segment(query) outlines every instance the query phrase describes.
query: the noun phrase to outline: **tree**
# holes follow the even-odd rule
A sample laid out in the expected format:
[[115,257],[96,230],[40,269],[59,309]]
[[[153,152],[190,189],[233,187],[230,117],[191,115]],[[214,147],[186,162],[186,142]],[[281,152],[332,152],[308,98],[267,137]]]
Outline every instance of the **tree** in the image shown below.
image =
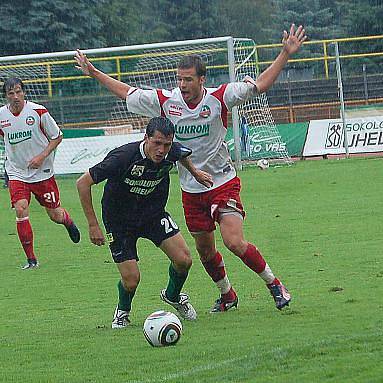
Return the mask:
[[101,36],[105,41],[106,47],[137,44],[148,42],[150,39],[149,33],[152,8],[147,0],[129,0],[129,2],[118,0],[112,0],[108,1],[102,1],[95,11],[101,21],[103,26]]
[[28,0],[23,2],[7,3],[3,7],[0,18],[0,38],[3,55],[12,55],[24,53],[37,53],[68,50],[72,50],[78,47],[94,48],[104,45],[105,41],[100,32],[102,27],[101,19],[94,13],[94,8],[100,2],[96,0]]
[[[220,34],[221,36],[228,35],[236,37],[252,38],[257,44],[264,44],[268,42],[275,42],[275,40],[270,39],[270,30],[274,28],[274,23],[271,17],[274,9],[272,3],[259,0],[238,0],[234,2],[231,0],[218,1],[218,12],[220,19],[219,26]],[[282,31],[278,31],[280,36],[281,32]]]
[[[297,25],[303,25],[308,33],[310,40],[319,40],[339,37],[342,35],[342,31],[338,21],[337,8],[332,0],[307,0],[304,2],[297,0],[275,0],[273,1],[275,13],[273,14],[273,18],[275,21],[275,30],[278,31],[288,30],[289,26],[293,23]],[[273,37],[274,41],[280,38],[280,34],[277,36],[274,31]]]
[[160,0],[155,2],[157,6],[152,5],[155,10],[153,14],[154,28],[150,29],[152,38],[157,36],[159,41],[169,40],[167,41],[180,40],[202,38],[215,37],[218,23],[217,0]]

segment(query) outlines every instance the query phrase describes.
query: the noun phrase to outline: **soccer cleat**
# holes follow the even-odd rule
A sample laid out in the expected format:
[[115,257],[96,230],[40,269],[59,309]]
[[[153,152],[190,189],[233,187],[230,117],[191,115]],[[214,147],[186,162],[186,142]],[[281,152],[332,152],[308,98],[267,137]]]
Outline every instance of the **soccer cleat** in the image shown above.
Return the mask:
[[72,241],[72,242],[77,243],[80,241],[80,232],[74,222],[73,222],[68,226],[66,226],[66,228],[68,232],[69,236]]
[[35,259],[31,260],[33,259],[28,259],[28,263],[20,268],[23,270],[26,270],[35,269],[39,267],[39,264],[37,260]]
[[190,320],[196,320],[197,316],[197,314],[194,308],[189,302],[189,297],[188,295],[184,293],[180,293],[179,296],[179,301],[177,302],[170,301],[166,296],[166,289],[163,289],[160,293],[160,298],[165,302],[169,304],[177,310],[177,311],[183,319]]
[[271,294],[272,295],[276,305],[276,309],[281,310],[286,306],[288,306],[291,300],[291,296],[289,292],[286,287],[282,284],[276,285],[278,284],[273,284],[268,286],[269,289]]
[[118,309],[118,306],[117,306],[114,313],[114,317],[111,325],[112,329],[124,328],[128,326],[130,323],[129,316],[129,312],[121,310]]
[[226,301],[226,302],[222,300],[222,297],[218,298],[220,299],[217,299],[214,305],[210,311],[210,313],[216,313],[223,312],[227,311],[232,308],[237,308],[238,304],[238,297],[237,297],[232,301]]

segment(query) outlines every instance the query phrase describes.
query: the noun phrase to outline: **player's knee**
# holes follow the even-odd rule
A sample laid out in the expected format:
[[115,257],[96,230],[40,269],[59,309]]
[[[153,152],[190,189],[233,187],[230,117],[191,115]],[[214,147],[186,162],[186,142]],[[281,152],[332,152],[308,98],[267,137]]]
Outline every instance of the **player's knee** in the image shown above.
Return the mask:
[[136,275],[123,276],[122,279],[123,284],[125,289],[129,292],[135,291],[137,288],[139,284],[140,280],[140,275],[138,274],[134,274]]
[[27,201],[19,203],[18,203],[14,206],[16,214],[17,217],[22,218],[28,215],[28,205]]
[[186,272],[187,271],[191,268],[192,264],[192,260],[190,252],[188,249],[184,249],[178,256],[176,260],[174,260],[175,265],[177,269],[177,270]]
[[232,237],[224,239],[224,244],[226,248],[236,255],[239,256],[243,253],[246,248],[247,245],[245,241],[241,239],[239,239],[235,237]]
[[50,210],[48,211],[48,215],[51,221],[55,222],[56,223],[61,224],[63,221],[63,215],[62,211],[58,209],[53,209],[55,210]]
[[201,262],[204,263],[208,262],[215,254],[216,253],[216,249],[209,246],[207,247],[201,246],[197,246],[197,251],[199,255]]

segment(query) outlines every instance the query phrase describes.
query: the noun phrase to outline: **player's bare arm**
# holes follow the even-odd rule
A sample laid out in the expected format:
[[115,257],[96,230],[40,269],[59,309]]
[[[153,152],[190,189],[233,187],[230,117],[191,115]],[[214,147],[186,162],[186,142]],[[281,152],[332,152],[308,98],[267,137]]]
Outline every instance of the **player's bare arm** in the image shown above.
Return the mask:
[[45,159],[54,151],[61,142],[63,138],[61,134],[60,136],[55,139],[51,139],[45,150],[36,156],[31,159],[28,164],[28,168],[36,169],[40,168]]
[[189,157],[187,157],[179,160],[179,161],[193,176],[196,180],[198,182],[208,188],[212,187],[213,185],[213,181],[212,176],[208,173],[199,169],[196,168],[192,162]]
[[283,44],[282,50],[272,64],[257,78],[256,83],[257,91],[260,93],[266,92],[272,85],[275,81],[282,70],[288,61],[289,57],[296,53],[300,48],[304,41],[306,41],[307,37],[305,33],[305,30],[301,24],[296,30],[294,24],[292,24],[289,33],[286,31],[283,32],[282,44]]
[[84,53],[78,49],[77,49],[74,57],[77,64],[75,67],[79,70],[85,75],[89,76],[95,79],[99,82],[118,97],[122,99],[126,99],[130,86],[116,79],[99,70],[92,64]]
[[89,172],[85,172],[77,181],[76,184],[81,204],[85,215],[88,222],[88,228],[90,241],[95,245],[100,246],[105,244],[105,238],[101,229],[98,222],[93,206],[91,188],[94,182]]

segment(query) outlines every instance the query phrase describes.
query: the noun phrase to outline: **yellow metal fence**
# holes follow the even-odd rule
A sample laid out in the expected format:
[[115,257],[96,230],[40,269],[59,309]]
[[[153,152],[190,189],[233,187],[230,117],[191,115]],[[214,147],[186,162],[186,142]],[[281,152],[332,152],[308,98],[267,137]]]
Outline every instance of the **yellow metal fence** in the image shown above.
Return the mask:
[[[324,78],[329,78],[329,63],[336,59],[333,49],[331,45],[336,42],[340,45],[340,60],[346,60],[360,58],[383,57],[383,50],[376,50],[374,46],[383,46],[383,35],[368,36],[310,41],[304,43],[304,47],[296,57],[289,60],[289,64],[296,63],[302,63],[309,67],[311,63],[318,63],[322,64]],[[0,62],[0,73],[10,70],[13,68],[28,70],[29,67],[41,74],[36,78],[25,79],[25,83],[45,83],[47,87],[47,93],[50,98],[53,94],[52,91],[54,83],[79,80],[85,78],[81,75],[76,75],[75,73],[62,75],[58,67],[62,68],[65,67],[69,68],[74,66],[74,60],[68,59],[63,60],[53,59],[54,60],[27,62]],[[256,52],[256,65],[261,70],[270,64],[279,50],[282,44],[261,44],[255,46]],[[130,54],[125,55],[106,57],[98,57],[93,59],[94,62],[102,62],[111,63],[114,69],[109,74],[119,79],[132,74],[121,70],[121,60],[127,60],[138,57]],[[349,52],[351,43],[353,45],[351,53],[342,54],[342,51]],[[370,43],[375,41],[375,45]],[[357,47],[355,49],[355,43],[357,43]]]

